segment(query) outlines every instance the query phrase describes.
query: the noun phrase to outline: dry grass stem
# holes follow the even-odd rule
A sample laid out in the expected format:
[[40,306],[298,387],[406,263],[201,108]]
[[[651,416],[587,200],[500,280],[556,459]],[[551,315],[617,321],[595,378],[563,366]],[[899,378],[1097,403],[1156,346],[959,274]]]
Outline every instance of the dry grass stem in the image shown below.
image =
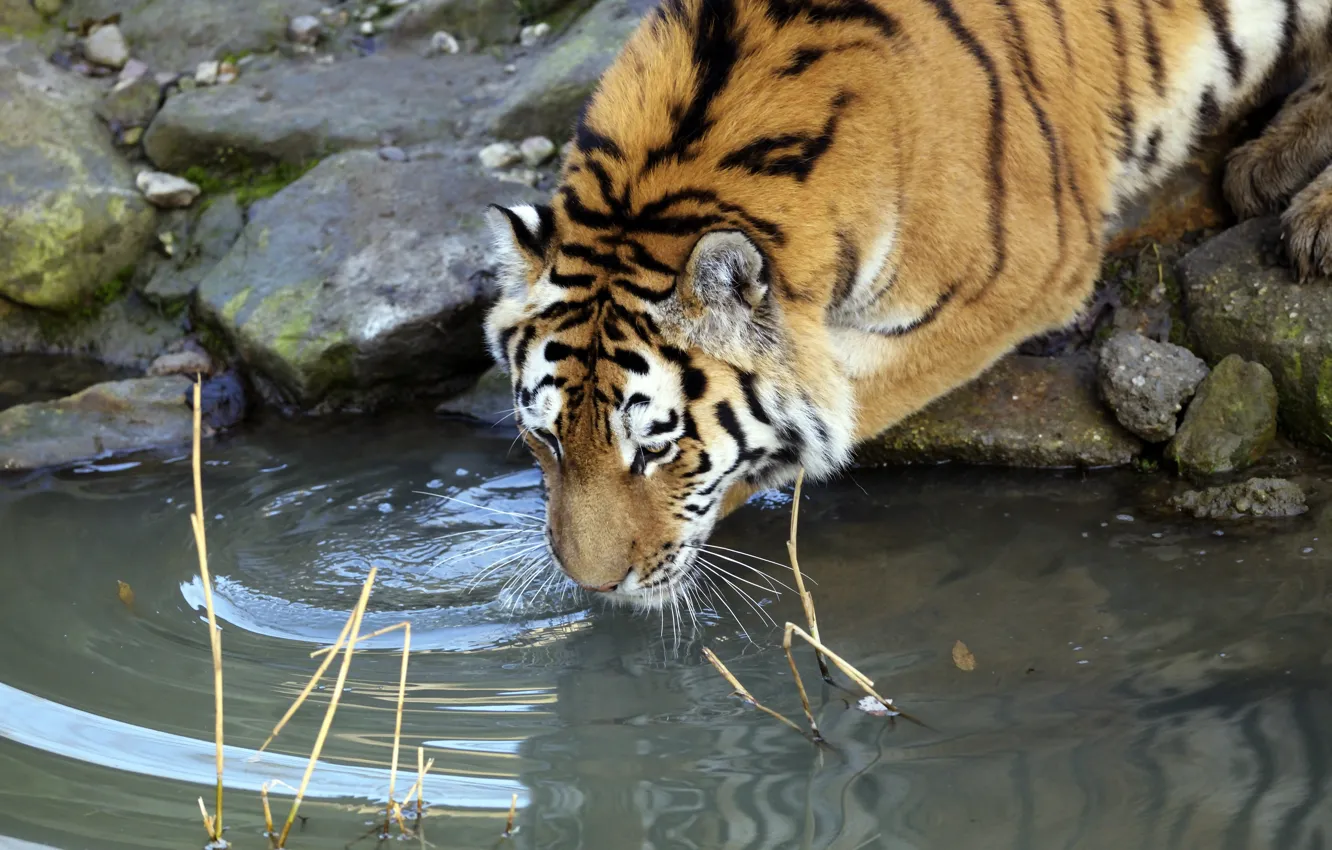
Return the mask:
[[[787,546],[788,555],[803,609],[810,633],[817,639],[819,634],[816,610],[810,593],[805,586],[803,575],[799,565],[797,547],[800,502],[804,475],[804,470],[801,466],[796,478]],[[816,651],[816,657],[822,678],[831,685],[836,685],[830,674],[825,658]]]
[[[416,808],[418,824],[422,815],[423,805],[423,793],[424,779],[427,769],[424,765],[424,751],[422,747],[417,747],[417,753],[418,775],[416,780],[417,798]],[[404,798],[410,798],[410,791]]]
[[284,715],[275,726],[273,730],[257,752],[262,753],[278,735],[318,684],[335,656],[336,651],[342,647],[352,626],[354,614],[348,616],[340,633],[332,647],[327,648],[330,654],[320,665]]
[[[903,710],[889,699],[878,694],[874,689],[872,681],[857,669],[796,624],[786,622],[783,645],[794,673],[795,666],[791,651],[791,637],[797,634],[818,652],[825,654],[844,673],[872,697],[880,702],[889,710],[907,719],[917,723],[922,723]],[[797,684],[801,684],[799,675],[796,671]]]
[[514,825],[516,817],[517,803],[518,795],[514,793],[511,799],[511,805],[509,810],[505,828],[503,833],[503,837],[507,838],[512,836],[514,832]]
[[799,725],[783,715],[761,704],[739,681],[710,649],[705,647],[702,651],[705,658],[711,663],[733,688],[736,694],[757,709],[777,719],[792,728],[803,736],[805,732]]
[[275,837],[275,833],[268,793],[269,783],[265,782],[261,787],[261,799],[266,828],[265,835],[271,839]]
[[277,842],[278,849],[285,848],[285,842],[298,812],[299,807],[320,754],[339,703],[352,657],[354,647],[376,574],[378,569],[372,566],[363,586],[362,591],[351,617],[351,630],[335,686],[299,788],[290,812]]
[[[408,622],[404,621],[393,625],[382,628],[374,632],[362,635],[357,640],[358,644],[383,635],[406,626]],[[336,652],[340,646],[340,642],[332,646],[322,648],[311,652],[309,657],[314,658]]]
[[214,674],[216,767],[217,776],[215,814],[208,819],[210,839],[214,842],[221,842],[223,829],[223,782],[224,760],[223,729],[223,677],[220,632],[217,627],[212,591],[212,581],[209,570],[204,522],[201,465],[201,377],[197,376],[193,388],[192,467],[195,507],[191,522],[195,538],[209,630]]
[[210,837],[210,840],[216,840],[213,838],[214,830],[214,819],[209,814],[201,796],[198,799],[198,803],[205,828]]

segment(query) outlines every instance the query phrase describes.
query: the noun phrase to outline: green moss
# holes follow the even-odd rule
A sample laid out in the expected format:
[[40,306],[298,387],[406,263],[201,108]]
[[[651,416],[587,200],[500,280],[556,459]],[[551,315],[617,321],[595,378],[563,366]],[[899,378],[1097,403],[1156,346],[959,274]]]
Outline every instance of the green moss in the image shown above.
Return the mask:
[[206,203],[211,196],[234,193],[238,203],[244,208],[259,200],[271,197],[306,174],[318,164],[319,159],[315,158],[298,163],[273,163],[262,165],[220,153],[216,167],[192,166],[185,171],[183,176],[200,187]]

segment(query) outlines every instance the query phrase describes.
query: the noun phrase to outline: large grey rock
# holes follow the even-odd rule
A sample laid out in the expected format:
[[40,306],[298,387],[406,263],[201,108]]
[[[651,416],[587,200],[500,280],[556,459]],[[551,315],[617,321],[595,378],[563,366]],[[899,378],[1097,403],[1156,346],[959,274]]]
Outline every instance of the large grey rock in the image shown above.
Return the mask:
[[519,84],[494,110],[489,122],[491,132],[498,137],[515,140],[540,135],[559,140],[567,139],[583,104],[594,90],[602,74],[611,63],[646,12],[656,4],[650,0],[601,0],[530,69]]
[[1308,511],[1304,491],[1295,483],[1279,478],[1251,478],[1244,482],[1230,485],[1187,491],[1170,499],[1169,505],[1180,511],[1188,513],[1199,519],[1237,519],[1249,517],[1287,517],[1300,515]]
[[953,391],[879,437],[866,442],[858,451],[858,462],[869,465],[954,461],[972,464],[1029,467],[1102,467],[1128,464],[1141,452],[1142,444],[1115,421],[1096,395],[1094,366],[1086,357],[1038,357],[1015,355],[1004,358],[976,380]]
[[205,277],[196,294],[200,314],[230,339],[251,371],[273,386],[280,398],[304,407],[373,403],[379,399],[440,388],[481,372],[489,362],[482,345],[480,322],[494,272],[481,212],[488,200],[536,201],[532,191],[499,183],[463,165],[429,159],[391,164],[367,150],[333,156],[272,198],[251,206],[247,227],[225,258]]
[[172,343],[184,336],[184,315],[170,316],[130,295],[84,313],[64,315],[18,305],[0,299],[0,356],[24,354],[69,355],[85,357],[110,366],[141,370],[145,368]]
[[134,188],[134,172],[112,147],[106,130],[92,114],[98,91],[82,79],[53,68],[33,47],[0,41],[0,175],[0,293],[2,297],[33,306],[61,310],[79,308],[98,289],[134,262],[152,237],[155,213]]
[[142,293],[151,300],[166,305],[178,303],[189,297],[213,266],[224,257],[234,244],[245,224],[244,213],[234,195],[229,194],[213,198],[196,218],[183,220],[178,230],[180,235],[173,240],[174,249],[171,256],[153,262]]
[[192,413],[185,397],[192,384],[186,377],[172,376],[124,380],[98,384],[62,400],[15,406],[0,412],[0,470],[24,470],[61,465],[129,451],[189,443],[192,435]]
[[99,20],[117,12],[121,15],[120,26],[134,54],[159,70],[183,71],[194,68],[200,61],[271,49],[284,41],[287,24],[291,17],[316,13],[321,7],[319,0],[68,0],[65,19],[76,22],[89,18]]
[[1229,355],[1220,362],[1199,386],[1176,435],[1166,447],[1166,454],[1187,475],[1204,476],[1240,470],[1257,462],[1270,446],[1276,435],[1278,398],[1271,374],[1262,364],[1247,362],[1237,355]]
[[150,159],[162,170],[179,173],[194,165],[210,167],[232,163],[275,161],[300,163],[346,149],[378,147],[386,134],[400,146],[455,139],[467,122],[478,78],[495,71],[495,59],[485,56],[458,56],[445,63],[409,56],[372,56],[328,65],[304,64],[248,74],[235,84],[186,91],[169,98],[144,137],[144,148]]
[[1280,226],[1276,218],[1247,220],[1190,252],[1179,265],[1190,331],[1201,354],[1212,362],[1233,353],[1264,365],[1272,374],[1279,392],[1281,422],[1289,433],[1313,445],[1332,449],[1332,281],[1314,281],[1307,285],[1296,284],[1283,257],[1268,248],[1279,242]]
[[1204,361],[1182,347],[1149,339],[1136,332],[1122,332],[1110,338],[1099,353],[1098,372],[1099,384],[1102,395],[1122,425],[1143,439],[1152,442],[1164,442],[1176,433],[1178,414],[1209,371]]
[[138,127],[146,128],[156,114],[161,102],[161,88],[152,76],[146,75],[118,83],[97,106],[97,114],[114,130],[119,131],[127,128]]

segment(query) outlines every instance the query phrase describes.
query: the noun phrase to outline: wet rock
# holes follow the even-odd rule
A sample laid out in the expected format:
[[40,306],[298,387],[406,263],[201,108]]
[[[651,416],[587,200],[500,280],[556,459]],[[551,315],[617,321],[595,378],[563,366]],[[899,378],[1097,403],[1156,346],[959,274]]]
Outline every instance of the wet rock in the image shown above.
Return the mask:
[[134,261],[153,238],[154,212],[133,187],[133,171],[116,152],[92,109],[99,96],[93,84],[51,66],[39,52],[23,44],[0,44],[0,98],[4,114],[0,128],[0,218],[0,296],[24,304],[58,310],[79,309],[108,280]]
[[221,66],[221,62],[214,60],[200,62],[196,67],[193,77],[196,84],[200,86],[212,86],[218,83]]
[[168,307],[182,303],[192,294],[209,270],[231,249],[244,226],[244,213],[233,194],[212,198],[195,220],[185,222],[178,239],[179,245],[171,256],[156,263],[155,267],[145,273],[144,295],[151,300]]
[[1206,364],[1186,349],[1172,344],[1153,341],[1135,332],[1125,332],[1114,335],[1102,348],[1099,356],[1098,375],[1101,394],[1123,426],[1148,442],[1162,442],[1175,435],[1178,415],[1208,372]]
[[133,296],[129,296],[88,312],[64,315],[22,306],[0,299],[0,355],[33,354],[79,355],[112,366],[142,370],[170,344],[184,336],[184,315],[169,315]]
[[390,145],[381,147],[378,152],[381,159],[391,162],[403,162],[407,161],[408,157],[405,151],[399,147]]
[[492,112],[489,122],[491,133],[499,138],[518,139],[538,135],[559,139],[567,138],[583,104],[593,91],[600,77],[633,31],[641,17],[655,4],[649,0],[601,0],[535,64],[514,89]]
[[427,52],[427,56],[442,55],[453,55],[460,52],[461,47],[456,37],[446,31],[438,31],[431,36]]
[[128,83],[148,76],[150,69],[146,63],[136,58],[131,58],[122,68],[118,76],[118,83]]
[[67,0],[67,19],[76,21],[86,19],[101,20],[114,13],[122,15],[119,26],[139,57],[155,68],[170,69],[194,68],[201,61],[272,50],[285,42],[287,23],[292,16],[318,13],[323,0]]
[[1198,388],[1177,433],[1166,448],[1166,454],[1185,474],[1203,476],[1243,469],[1260,459],[1276,436],[1278,397],[1271,373],[1260,364],[1247,362],[1237,355],[1230,355],[1220,361]]
[[61,10],[63,6],[63,0],[33,0],[33,7],[37,12],[45,17],[50,18],[58,14]]
[[1127,464],[1141,452],[1141,442],[1118,424],[1097,397],[1094,363],[1087,356],[1049,358],[1015,355],[1004,358],[978,379],[953,391],[858,450],[858,462],[869,465],[953,461],[972,464],[1029,467],[1101,467]]
[[[200,388],[201,423],[213,429],[220,430],[230,428],[242,421],[248,409],[248,398],[244,383],[235,371],[230,370],[206,379]],[[187,404],[193,409],[192,389],[187,398]]]
[[26,0],[0,0],[0,34],[22,36],[40,34],[46,27],[46,23],[30,3]]
[[136,185],[151,204],[163,208],[181,208],[190,206],[202,191],[199,186],[183,178],[162,172],[142,171],[136,176]]
[[532,25],[524,26],[521,30],[519,36],[519,40],[521,47],[530,48],[538,46],[545,42],[549,36],[551,31],[550,25],[543,22]]
[[436,414],[447,417],[468,419],[492,426],[506,422],[513,423],[513,390],[510,376],[496,366],[492,366],[465,392],[438,405],[435,410]]
[[145,74],[117,84],[97,106],[96,112],[106,123],[115,129],[134,127],[147,127],[155,116],[161,103],[161,89],[155,80]]
[[1306,285],[1296,284],[1281,253],[1274,248],[1280,243],[1280,223],[1276,218],[1254,219],[1232,228],[1188,253],[1179,266],[1190,332],[1196,348],[1210,362],[1232,354],[1263,364],[1272,374],[1279,392],[1281,424],[1290,434],[1310,444],[1332,450],[1332,324],[1332,283],[1318,279]]
[[1198,490],[1190,490],[1169,500],[1169,506],[1200,519],[1239,519],[1249,517],[1288,517],[1300,515],[1307,511],[1305,495],[1297,484],[1281,478],[1253,478],[1241,483]]
[[84,41],[83,48],[85,57],[94,63],[116,69],[122,68],[130,58],[130,50],[124,35],[116,24],[111,24],[98,27],[90,33]]
[[199,88],[170,97],[144,136],[144,150],[155,165],[162,170],[179,173],[194,165],[212,168],[226,162],[270,162],[303,163],[347,148],[377,148],[384,133],[390,135],[400,147],[455,139],[472,111],[466,102],[494,60],[484,56],[462,56],[448,63],[429,62],[413,56],[375,56],[329,65],[305,64],[249,73],[236,85]]
[[184,397],[192,383],[181,375],[116,381],[95,385],[74,395],[55,401],[21,405],[0,412],[0,470],[24,470],[63,465],[143,449],[188,444],[192,436],[192,415]]
[[394,21],[390,36],[390,43],[395,46],[407,46],[417,40],[428,38],[440,31],[446,31],[462,41],[481,47],[511,43],[518,39],[522,26],[522,20],[525,15],[543,15],[563,4],[558,0],[537,0],[520,4],[504,0],[417,0],[402,11]]
[[196,304],[203,319],[220,330],[234,346],[251,372],[273,387],[277,400],[306,408],[375,403],[383,399],[439,390],[481,372],[490,363],[482,344],[480,322],[493,277],[488,237],[477,211],[499,196],[516,202],[536,200],[536,194],[519,190],[502,191],[494,180],[442,159],[420,159],[405,163],[385,163],[371,150],[334,156],[270,199],[253,204],[243,236],[199,286]]
[[287,33],[288,38],[296,44],[313,45],[317,43],[323,31],[323,25],[319,18],[313,15],[300,15],[293,18],[288,26]]
[[535,136],[524,140],[519,147],[522,159],[529,167],[536,168],[548,162],[556,153],[556,145],[549,139],[542,136]]
[[523,157],[518,146],[508,142],[496,142],[482,148],[478,154],[479,161],[485,168],[492,169],[506,168],[522,161]]
[[150,376],[158,376],[178,374],[193,378],[196,374],[210,377],[217,368],[212,358],[207,352],[197,348],[187,348],[180,351],[164,354],[155,359],[146,372]]

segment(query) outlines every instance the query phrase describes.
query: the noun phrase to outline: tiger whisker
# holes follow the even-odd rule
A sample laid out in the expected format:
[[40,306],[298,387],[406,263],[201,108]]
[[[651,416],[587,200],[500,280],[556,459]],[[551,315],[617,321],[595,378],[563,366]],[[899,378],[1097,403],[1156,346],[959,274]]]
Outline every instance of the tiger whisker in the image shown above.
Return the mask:
[[[750,570],[768,582],[770,582],[762,588],[779,595],[781,594],[771,583],[774,582],[793,594],[795,590],[784,582],[753,566],[715,552],[705,552],[709,556],[722,559]],[[706,550],[701,550],[694,547],[696,551],[703,552]],[[760,585],[753,585],[757,587]]]
[[[713,554],[720,552],[727,552],[760,561],[789,571],[793,568],[788,564],[783,563],[744,551],[705,542],[706,543],[694,544],[694,548],[703,548]],[[812,578],[805,576],[806,581],[812,584],[818,584]]]
[[[712,568],[718,570],[729,577],[762,591],[770,592],[780,597],[781,593],[777,588],[770,584],[761,584],[751,580],[741,577],[713,562],[706,561]],[[761,572],[758,575],[763,578],[772,578]]]
[[[527,543],[520,535],[515,537],[496,542],[490,542],[478,549],[469,550],[452,556],[435,564],[426,572],[424,576],[430,576],[437,569],[465,558],[478,556],[490,552]],[[530,545],[539,547],[539,543]]]
[[464,592],[469,592],[486,577],[503,568],[530,556],[538,547],[532,546],[509,554],[498,561],[484,568],[475,575],[464,588]]
[[705,565],[705,569],[714,572],[717,576],[745,599],[752,610],[771,625],[776,626],[775,620],[759,605],[755,599],[742,588],[735,584],[731,579],[735,577],[714,564],[700,559],[700,563]]
[[726,600],[723,593],[717,588],[717,592],[713,594],[713,598],[720,602],[730,614],[732,618],[741,629],[746,639],[750,639],[748,632],[743,623],[735,612]]
[[513,517],[529,523],[541,524],[542,520],[536,516],[519,514],[514,512],[500,510],[481,505],[474,504],[458,498],[444,494],[437,493],[433,493],[426,491],[413,491],[419,494],[457,502],[466,506],[502,515]]

